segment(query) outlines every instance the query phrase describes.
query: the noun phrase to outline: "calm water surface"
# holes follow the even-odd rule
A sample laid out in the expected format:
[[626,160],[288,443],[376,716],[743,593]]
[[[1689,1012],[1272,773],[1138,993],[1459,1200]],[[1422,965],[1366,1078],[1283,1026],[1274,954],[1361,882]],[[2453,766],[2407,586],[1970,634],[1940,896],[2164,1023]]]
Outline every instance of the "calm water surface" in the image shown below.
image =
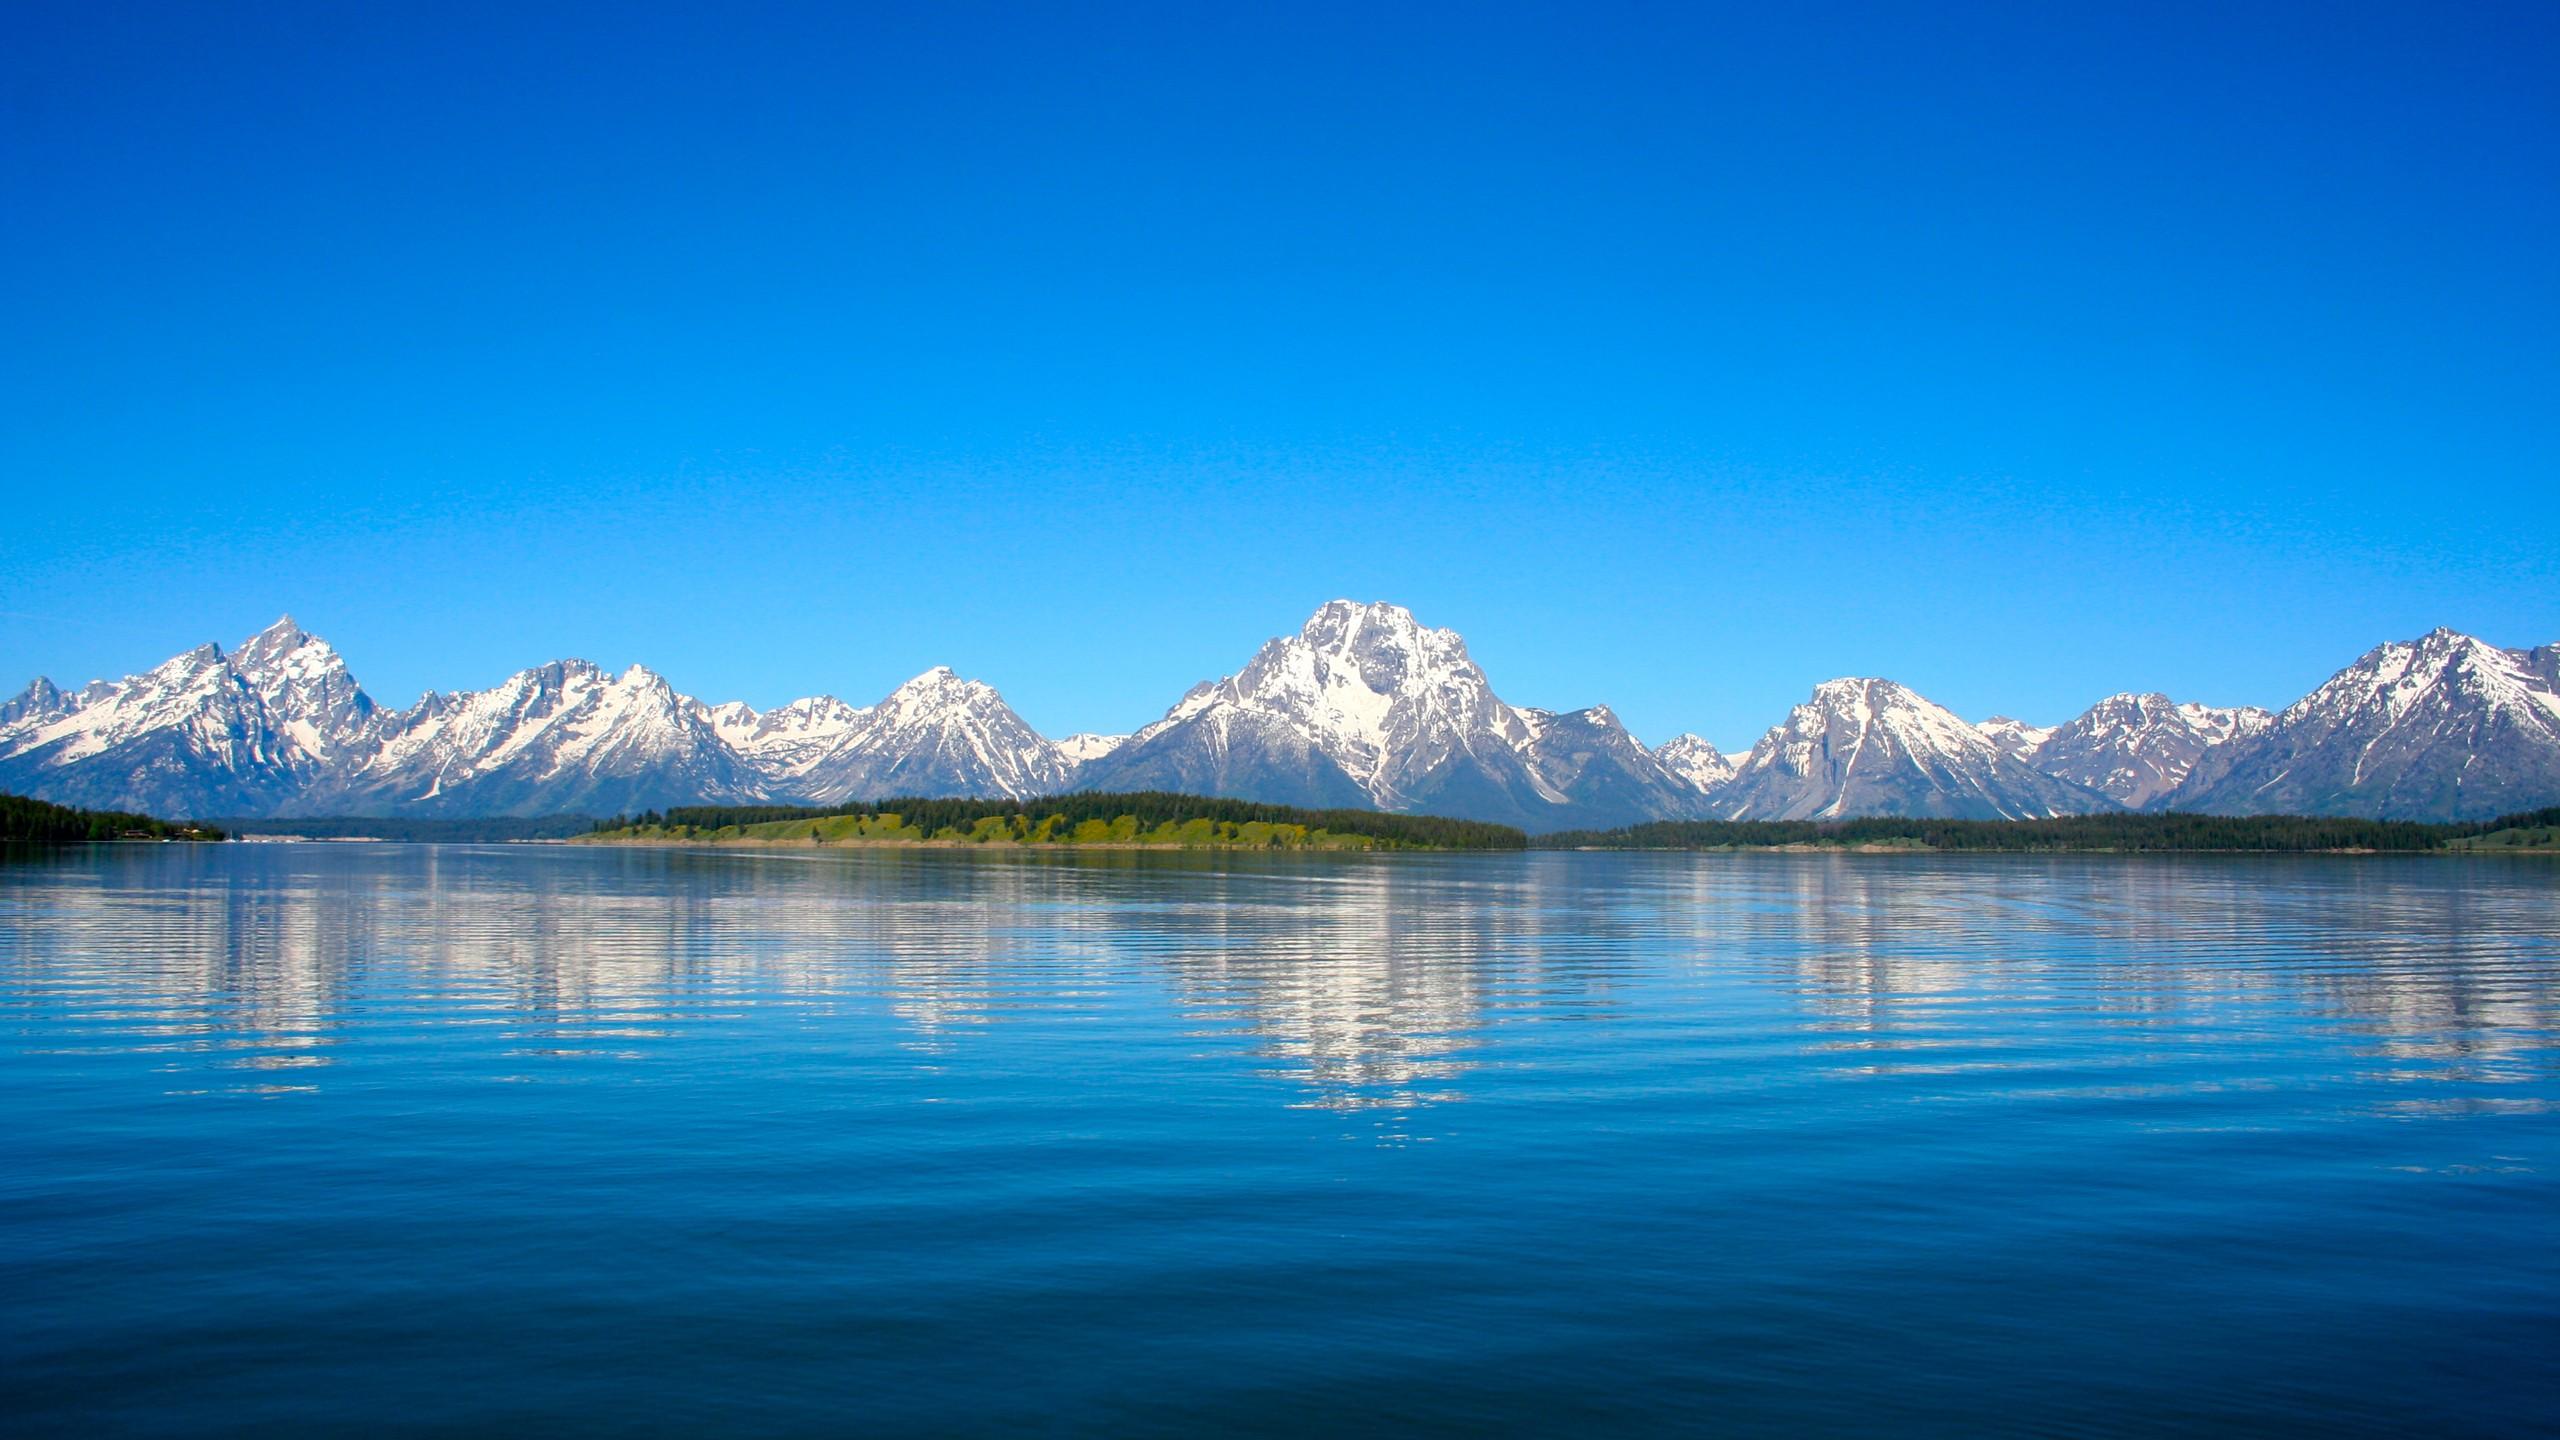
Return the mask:
[[236,845],[108,848],[0,864],[0,1429],[14,1434],[424,1432],[852,1434],[1635,1433],[1974,1435],[2552,1433],[2560,1405],[2560,865],[2436,859],[1530,855],[1323,859]]

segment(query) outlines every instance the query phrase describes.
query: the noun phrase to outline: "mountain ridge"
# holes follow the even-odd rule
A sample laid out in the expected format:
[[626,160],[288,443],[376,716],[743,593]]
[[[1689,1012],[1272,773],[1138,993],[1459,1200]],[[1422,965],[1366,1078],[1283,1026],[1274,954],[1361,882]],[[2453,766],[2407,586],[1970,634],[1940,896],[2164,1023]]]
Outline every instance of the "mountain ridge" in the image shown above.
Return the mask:
[[232,648],[199,644],[142,673],[68,690],[41,676],[0,704],[0,787],[63,803],[173,815],[495,817],[725,803],[840,804],[899,793],[1023,798],[1082,790],[1162,789],[1313,807],[1444,814],[1552,832],[1664,821],[1922,816],[1995,819],[2164,809],[2466,820],[2560,800],[2560,645],[2508,650],[2448,629],[2375,647],[2280,713],[2176,701],[2154,691],[2113,694],[2057,726],[1997,716],[1975,724],[1883,676],[1827,680],[1745,752],[1724,752],[1692,733],[1646,747],[1606,704],[1556,711],[1504,701],[1455,631],[1430,627],[1396,604],[1334,600],[1257,649],[1235,673],[1192,686],[1154,721],[1125,735],[1042,736],[990,685],[935,665],[865,706],[821,693],[761,710],[739,701],[703,703],[643,664],[615,672],[577,658],[526,668],[485,689],[428,693],[404,711],[378,706],[334,648],[287,616]]

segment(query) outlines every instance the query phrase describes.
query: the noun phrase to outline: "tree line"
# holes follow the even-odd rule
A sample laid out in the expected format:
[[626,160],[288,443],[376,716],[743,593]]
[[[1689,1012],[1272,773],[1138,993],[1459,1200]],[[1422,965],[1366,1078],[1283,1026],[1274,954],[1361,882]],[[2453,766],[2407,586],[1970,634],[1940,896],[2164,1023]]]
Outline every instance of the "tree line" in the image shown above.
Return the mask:
[[1122,793],[1082,792],[1031,800],[900,797],[828,807],[759,805],[683,806],[613,817],[596,823],[595,831],[647,830],[708,832],[749,826],[855,817],[897,816],[901,827],[927,837],[967,839],[993,831],[981,822],[999,821],[1010,837],[1046,836],[1072,844],[1078,829],[1095,823],[1110,828],[1128,820],[1141,832],[1205,823],[1212,838],[1229,839],[1251,825],[1360,836],[1403,849],[1517,850],[1527,847],[1528,837],[1516,828],[1485,822],[1354,809],[1316,810],[1251,801],[1151,791]]
[[226,837],[221,829],[208,824],[169,821],[131,812],[86,810],[0,792],[0,843],[73,844],[131,838],[162,840],[220,840]]
[[528,818],[522,817],[420,818],[349,816],[299,817],[216,817],[205,822],[236,834],[287,836],[312,839],[362,838],[421,843],[492,843],[569,838],[595,829],[595,818],[584,813]]

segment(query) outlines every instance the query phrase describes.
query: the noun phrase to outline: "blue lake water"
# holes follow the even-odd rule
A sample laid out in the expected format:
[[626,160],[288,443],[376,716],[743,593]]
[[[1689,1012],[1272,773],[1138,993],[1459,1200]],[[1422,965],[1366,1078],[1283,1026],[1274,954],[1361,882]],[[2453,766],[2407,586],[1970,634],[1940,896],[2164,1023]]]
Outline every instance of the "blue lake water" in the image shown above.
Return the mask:
[[12,1434],[381,1433],[1966,1435],[2550,1433],[2560,1418],[2560,864],[2371,858],[1494,855],[1362,858],[234,845],[101,848],[0,863],[0,1429]]

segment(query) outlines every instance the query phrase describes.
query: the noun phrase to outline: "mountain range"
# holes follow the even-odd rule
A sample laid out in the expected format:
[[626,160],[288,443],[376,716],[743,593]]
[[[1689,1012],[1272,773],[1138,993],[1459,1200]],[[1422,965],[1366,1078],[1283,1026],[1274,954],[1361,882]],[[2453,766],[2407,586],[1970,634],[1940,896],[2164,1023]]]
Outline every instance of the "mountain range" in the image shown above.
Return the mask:
[[729,802],[835,803],[894,795],[1033,796],[1079,789],[1169,789],[1304,805],[1422,812],[1491,820],[1543,831],[1684,818],[1795,819],[1890,814],[2002,819],[2131,809],[2471,820],[2560,801],[2560,645],[2509,650],[2448,630],[2376,647],[2282,712],[2210,706],[2152,694],[2114,694],[2057,726],[1996,717],[1974,724],[1891,679],[1826,680],[1744,754],[1724,753],[1694,734],[1648,748],[1604,705],[1560,712],[1506,703],[1454,631],[1425,626],[1401,606],[1340,600],[1321,606],[1295,634],[1270,639],[1234,674],[1199,685],[1134,734],[1044,738],[987,685],[936,666],[866,706],[820,695],[759,711],[741,702],[704,704],[639,664],[617,674],[575,658],[527,669],[486,690],[427,694],[405,711],[380,708],[334,649],[286,618],[231,650],[201,644],[142,674],[66,690],[41,677],[0,707],[0,788],[62,803],[181,816],[523,816]]

